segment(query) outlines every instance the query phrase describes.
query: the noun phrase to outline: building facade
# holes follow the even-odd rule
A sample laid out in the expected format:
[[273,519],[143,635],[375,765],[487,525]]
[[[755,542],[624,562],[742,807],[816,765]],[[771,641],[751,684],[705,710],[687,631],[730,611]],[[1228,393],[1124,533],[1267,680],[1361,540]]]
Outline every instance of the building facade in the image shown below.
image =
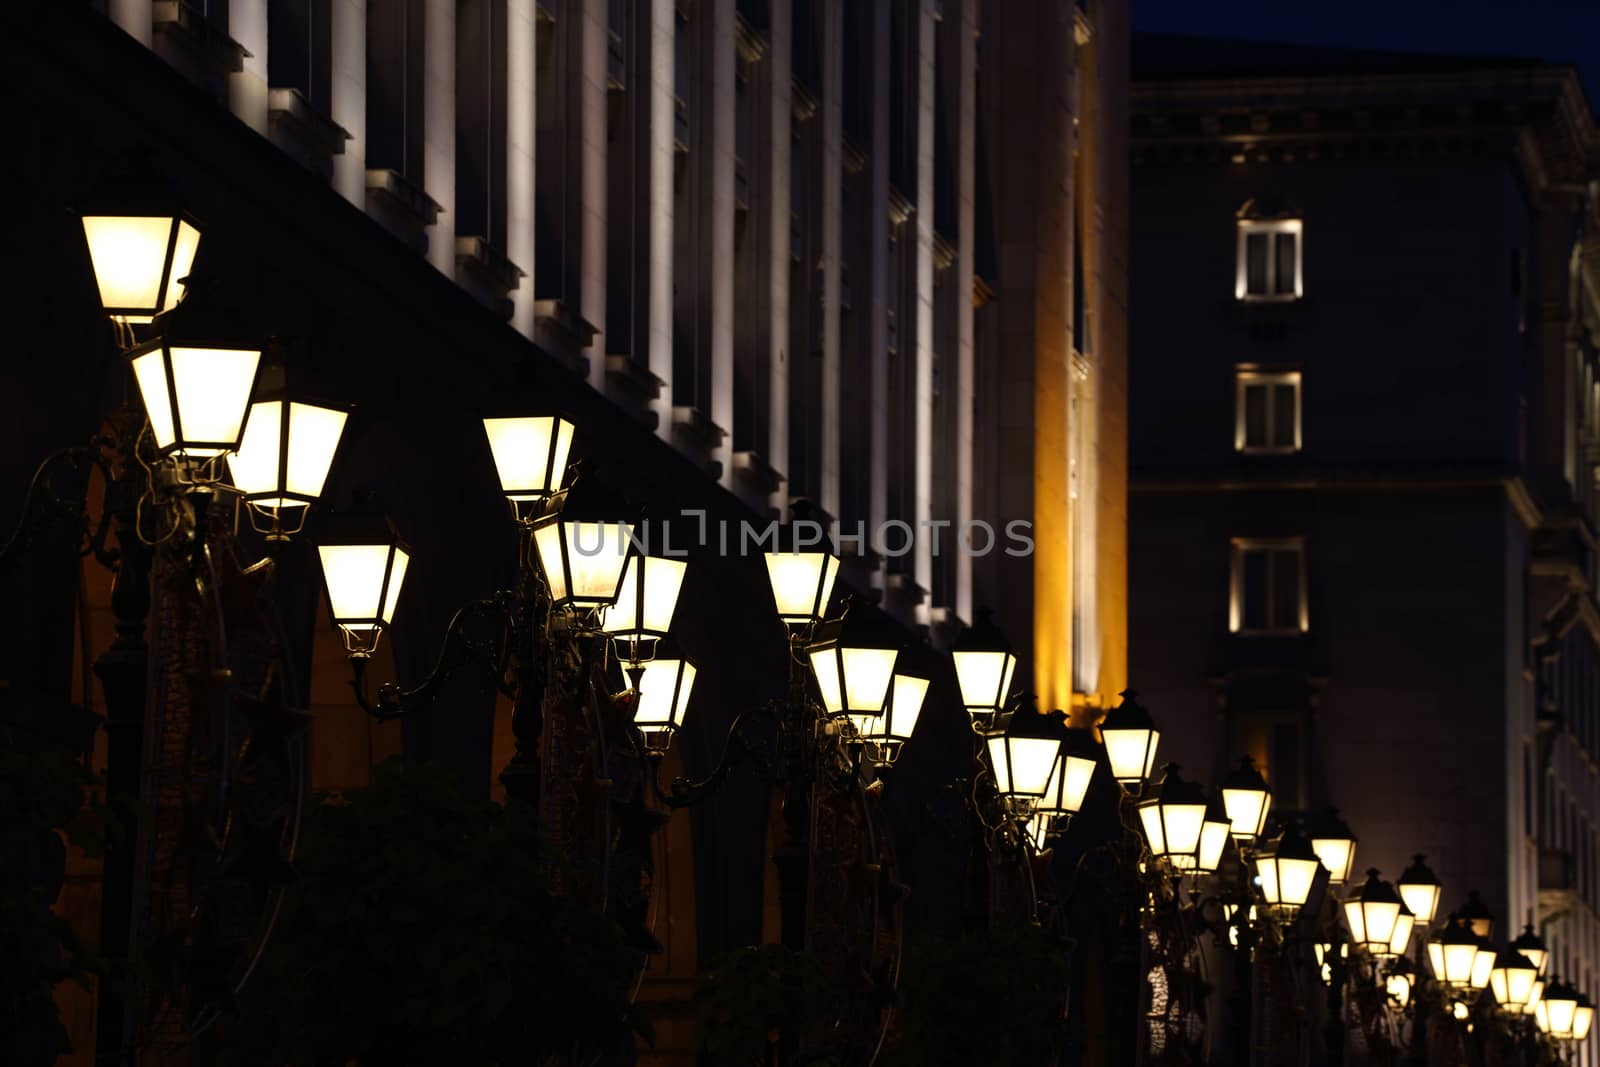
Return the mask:
[[1593,266],[1595,127],[1575,71],[1536,63],[1395,55],[1153,37],[1135,43],[1132,294],[1137,303],[1131,411],[1131,674],[1163,724],[1162,752],[1215,780],[1245,754],[1267,773],[1279,810],[1338,808],[1358,837],[1357,864],[1395,879],[1418,851],[1443,881],[1447,913],[1478,889],[1509,939],[1531,919],[1551,942],[1554,971],[1592,990],[1600,967],[1595,811],[1597,802],[1594,541],[1596,488]]
[[[404,683],[425,672],[454,606],[503,579],[510,537],[475,418],[500,409],[568,412],[592,465],[651,513],[763,525],[806,497],[837,522],[847,586],[938,647],[989,604],[1014,643],[1041,703],[1090,719],[1126,681],[1127,13],[1117,2],[932,0],[99,0],[31,8],[6,45],[34,107],[17,119],[29,238],[51,251],[17,296],[47,314],[21,330],[39,365],[12,374],[7,468],[16,499],[37,456],[89,433],[121,388],[71,207],[82,191],[146,169],[175,185],[205,227],[201,269],[357,408],[328,495],[378,488],[421,559],[381,663]],[[662,1060],[688,1055],[688,1024],[680,1010],[701,958],[770,932],[775,904],[762,845],[771,815],[763,791],[744,790],[673,821],[658,882],[668,923],[643,998],[657,1001]],[[512,750],[508,706],[484,691],[458,694],[469,712],[427,725],[371,725],[350,700],[343,649],[313,594],[302,598],[313,790],[360,788],[379,759],[404,749],[455,768],[469,789],[490,793]],[[682,642],[703,662],[699,708],[671,758],[691,774],[709,770],[737,707],[782,685],[782,647],[752,649],[770,611],[760,565],[698,545]],[[87,664],[110,639],[109,578],[88,567],[68,664],[17,661],[11,673],[55,671],[65,700],[101,707]],[[907,758],[903,807],[966,767],[969,733],[953,697],[927,716],[928,755]],[[93,941],[99,909],[96,864],[75,858],[61,906]],[[94,998],[62,994],[81,1057],[94,1047]],[[318,588],[312,556],[281,557],[285,587]],[[935,880],[941,863],[924,856],[911,875]]]

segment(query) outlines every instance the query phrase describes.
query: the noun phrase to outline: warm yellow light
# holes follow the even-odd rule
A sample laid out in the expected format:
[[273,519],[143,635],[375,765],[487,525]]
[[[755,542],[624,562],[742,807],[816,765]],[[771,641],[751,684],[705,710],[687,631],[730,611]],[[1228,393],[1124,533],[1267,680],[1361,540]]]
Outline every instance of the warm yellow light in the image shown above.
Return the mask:
[[1059,751],[1059,739],[997,735],[986,737],[986,745],[997,788],[1002,795],[1014,797],[1036,799],[1044,795]]
[[1486,942],[1480,942],[1475,953],[1469,983],[1473,990],[1482,990],[1488,987],[1490,975],[1497,955]]
[[1427,883],[1409,883],[1403,880],[1397,886],[1398,891],[1409,909],[1414,913],[1419,923],[1431,923],[1436,913],[1442,887],[1437,882]]
[[649,661],[641,666],[636,687],[636,702],[633,721],[646,738],[647,747],[659,750],[670,744],[671,734],[683,724],[696,673],[696,667],[686,660],[664,658]]
[[764,557],[778,613],[783,621],[791,625],[812,625],[825,616],[840,564],[838,558],[825,550],[767,552]]
[[1538,978],[1537,968],[1521,954],[1508,951],[1502,953],[1495,959],[1489,975],[1489,988],[1497,1004],[1504,1010],[1520,1014],[1533,995],[1534,986]]
[[1400,973],[1387,976],[1386,981],[1386,991],[1388,995],[1395,1003],[1399,1009],[1404,1009],[1409,1001],[1412,985],[1412,975],[1408,973]]
[[1392,956],[1406,956],[1416,923],[1415,917],[1408,908],[1404,908],[1397,920],[1389,945],[1388,954]]
[[184,294],[183,280],[190,273],[201,234],[184,219],[160,216],[85,216],[82,223],[105,313],[132,323],[149,323],[155,315],[174,307]]
[[555,605],[583,610],[610,606],[616,599],[631,547],[632,525],[624,522],[576,521],[553,516],[534,529],[535,548]]
[[630,658],[638,658],[638,643],[665,637],[669,630],[688,565],[680,560],[634,555],[627,560],[615,604],[603,610],[601,629],[619,640],[624,653],[635,653]]
[[957,650],[952,653],[963,703],[970,711],[997,712],[1004,707],[1016,666],[1016,657],[1008,651],[994,650]]
[[1255,768],[1251,757],[1246,756],[1241,761],[1240,767],[1226,776],[1221,790],[1224,807],[1230,822],[1230,833],[1243,844],[1249,845],[1263,834],[1273,798],[1265,781]]
[[259,361],[260,350],[187,347],[168,347],[158,344],[133,358],[132,364],[158,450],[175,452],[192,457],[208,457],[234,450],[238,445]]
[[1581,1042],[1586,1040],[1592,1027],[1594,1012],[1593,1006],[1584,1001],[1580,1001],[1575,1009],[1572,1032],[1573,1040]]
[[409,561],[408,552],[394,544],[365,543],[361,544],[325,544],[318,547],[328,593],[330,610],[335,622],[346,635],[348,649],[354,654],[370,653],[375,646],[381,629],[391,623]]
[[574,425],[567,420],[551,416],[482,419],[504,495],[513,502],[539,500],[560,491],[564,479],[574,433]]
[[1312,846],[1323,866],[1329,870],[1329,885],[1338,885],[1348,880],[1353,863],[1355,843],[1352,839],[1340,837],[1312,837]]
[[288,401],[287,454],[283,450],[285,400],[271,400],[251,404],[238,451],[229,455],[227,460],[233,483],[255,507],[269,509],[303,506],[320,496],[348,418],[348,412],[297,401]]
[[1043,799],[1038,806],[1040,810],[1047,810],[1060,814],[1073,814],[1080,811],[1088,789],[1092,781],[1095,764],[1093,759],[1063,751],[1053,768]]

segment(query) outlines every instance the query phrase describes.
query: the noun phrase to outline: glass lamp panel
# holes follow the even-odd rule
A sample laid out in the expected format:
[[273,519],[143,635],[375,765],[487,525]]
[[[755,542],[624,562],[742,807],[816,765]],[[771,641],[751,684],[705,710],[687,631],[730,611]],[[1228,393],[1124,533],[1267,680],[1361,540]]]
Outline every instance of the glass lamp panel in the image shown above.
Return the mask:
[[1431,940],[1426,943],[1427,953],[1431,970],[1440,981],[1446,981],[1447,971],[1444,953],[1444,947],[1439,941]]
[[1009,741],[1009,764],[1010,792],[1015,794],[1036,797],[1044,795],[1061,744],[1055,738],[1011,737]]
[[1528,1001],[1522,1008],[1523,1013],[1527,1015],[1534,1015],[1538,1006],[1541,1002],[1545,983],[1543,979],[1537,979],[1532,986]]
[[537,500],[559,491],[563,481],[573,433],[572,423],[552,416],[535,417],[487,418],[483,420],[503,492],[511,500]]
[[[331,611],[336,621],[377,619],[384,604],[384,580],[389,567],[391,546],[379,544],[318,546],[328,592]],[[399,582],[391,582],[396,596]],[[397,569],[403,576],[404,564],[400,563]]]
[[658,659],[644,663],[637,685],[637,700],[634,716],[634,723],[641,727],[681,727],[696,673],[695,665],[679,659]]
[[208,442],[210,446],[185,448],[186,453],[199,456],[213,455],[226,449],[217,442],[236,443],[246,414],[260,356],[259,350],[172,347],[170,357],[179,424],[185,442]]
[[827,551],[808,552],[771,552],[764,555],[777,610],[784,622],[794,624],[810,624],[825,614],[839,567],[839,560]]
[[1114,777],[1120,782],[1136,782],[1148,777],[1153,766],[1156,732],[1148,729],[1140,728],[1128,730],[1113,729],[1101,731],[1109,763]]
[[541,568],[550,587],[552,599],[557,602],[565,601],[569,595],[562,558],[562,536],[560,522],[553,522],[535,529],[534,540]]
[[1312,838],[1312,846],[1322,863],[1329,870],[1329,884],[1341,884],[1347,880],[1353,863],[1355,842],[1347,838]]
[[894,674],[888,715],[884,716],[884,739],[909,740],[913,733],[925,700],[930,683],[929,679],[910,675]]
[[[655,557],[632,556],[627,561],[615,604],[605,609],[603,628],[605,632],[618,634],[664,635],[668,632],[687,568],[683,561]],[[639,587],[641,571],[643,575],[643,608],[642,619],[639,610]]]
[[1407,952],[1416,922],[1415,916],[1407,910],[1402,910],[1396,921],[1393,932],[1389,940],[1388,954],[1396,956],[1405,956]]
[[1575,1010],[1573,1022],[1572,1036],[1575,1041],[1581,1042],[1586,1040],[1592,1027],[1594,1015],[1594,1009],[1591,1005],[1579,1004]]
[[1316,860],[1286,858],[1280,857],[1277,861],[1282,899],[1281,903],[1286,905],[1303,906],[1309,897],[1319,864]]
[[386,624],[392,621],[405,574],[409,563],[409,555],[404,551],[395,547],[391,565],[387,592],[383,606],[381,617]]
[[629,554],[632,528],[630,524],[621,522],[560,521],[565,542],[565,554],[573,585],[569,592],[573,602],[587,606],[609,605],[615,600]]
[[1247,841],[1258,837],[1262,834],[1271,803],[1271,793],[1253,789],[1223,788],[1222,793],[1224,806],[1230,822],[1232,835]]
[[166,290],[163,296],[160,310],[164,312],[173,309],[183,297],[185,292],[184,280],[191,272],[200,239],[200,232],[187,222],[180,220],[173,248],[173,256]]
[[1205,811],[1205,804],[1178,804],[1166,803],[1159,805],[1162,815],[1164,836],[1167,850],[1170,854],[1187,855],[1197,852],[1202,831]]
[[158,449],[164,449],[172,445],[176,438],[176,430],[171,408],[171,404],[163,352],[159,347],[133,359],[132,365],[143,403],[150,422],[153,438]]
[[1361,940],[1378,947],[1379,952],[1385,951],[1395,932],[1395,928],[1400,918],[1401,905],[1397,902],[1379,901],[1367,901],[1362,904],[1364,923],[1364,935]]
[[838,651],[834,646],[820,649],[813,649],[808,652],[825,710],[830,714],[836,715],[845,712]]
[[1045,804],[1052,810],[1071,815],[1080,811],[1093,776],[1095,761],[1082,757],[1063,753],[1053,769],[1045,794]]
[[1542,973],[1548,955],[1548,951],[1544,949],[1538,949],[1524,948],[1519,950],[1535,967],[1538,972]]
[[1506,970],[1507,990],[1510,999],[1506,1003],[1516,1006],[1524,1005],[1532,995],[1533,987],[1537,979],[1537,971],[1529,967],[1514,967]]
[[1465,943],[1461,944],[1447,944],[1443,946],[1442,957],[1444,968],[1444,979],[1448,984],[1462,986],[1470,984],[1475,967],[1478,950],[1476,944]]
[[1435,914],[1442,887],[1436,884],[1412,883],[1401,882],[1396,888],[1407,906],[1421,923],[1431,923]]
[[1541,1032],[1548,1034],[1552,1033],[1549,1018],[1547,1002],[1541,999],[1535,1006],[1535,1014],[1537,1026]]
[[1051,813],[1045,812],[1038,812],[1030,817],[1027,828],[1027,832],[1036,849],[1043,850],[1046,846],[1049,832],[1052,828],[1055,816]]
[[898,654],[898,649],[861,648],[843,647],[839,649],[841,655],[846,710],[855,713],[875,714],[881,712],[884,707]]
[[284,487],[289,493],[315,498],[321,494],[348,417],[347,412],[305,403],[291,402],[289,410],[289,445]]
[[1228,840],[1230,823],[1206,821],[1202,828],[1196,865],[1198,870],[1204,873],[1214,872],[1219,865]]
[[[147,309],[145,314],[127,316],[132,322],[148,322],[161,305],[161,283],[173,221],[171,216],[85,216],[82,220],[92,265],[104,307],[110,309]],[[194,246],[198,245],[198,232],[182,223],[180,229],[187,228],[194,237],[187,258],[192,262]],[[171,274],[181,278],[175,256]],[[185,263],[183,275],[189,271]]]
[[1542,1001],[1545,1009],[1549,1032],[1558,1037],[1569,1037],[1573,1032],[1577,1006],[1576,1001],[1563,996],[1553,999],[1547,998]]
[[1275,906],[1283,903],[1278,877],[1276,858],[1269,854],[1256,856],[1255,863],[1258,883],[1267,904]]
[[1151,854],[1157,856],[1165,855],[1168,851],[1164,833],[1164,828],[1159,809],[1155,802],[1139,806],[1139,814]]
[[963,650],[952,653],[963,703],[968,709],[997,710],[1003,706],[1017,658],[1009,652],[997,650],[987,651]]
[[[282,401],[265,401],[250,405],[239,449],[226,458],[234,486],[247,495],[270,493],[280,488],[279,461],[281,453]],[[262,506],[277,507],[289,502],[273,497],[256,500]]]
[[1480,991],[1488,986],[1490,971],[1494,968],[1495,954],[1492,950],[1478,946],[1475,954],[1469,978],[1470,987]]
[[1365,920],[1362,903],[1359,899],[1351,899],[1343,902],[1343,908],[1347,925],[1353,942],[1361,945],[1367,941]]

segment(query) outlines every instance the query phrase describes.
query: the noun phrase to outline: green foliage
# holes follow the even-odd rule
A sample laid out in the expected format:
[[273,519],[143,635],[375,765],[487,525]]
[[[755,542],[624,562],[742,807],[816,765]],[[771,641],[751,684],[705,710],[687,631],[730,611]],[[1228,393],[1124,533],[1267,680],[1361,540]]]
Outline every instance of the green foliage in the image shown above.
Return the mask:
[[620,931],[605,917],[549,892],[549,851],[541,847],[534,815],[522,806],[464,800],[444,772],[389,762],[377,768],[372,788],[321,803],[307,819],[296,863],[302,881],[289,890],[261,981],[245,990],[241,1017],[226,1028],[236,1061],[281,1064],[361,1063],[535,1064],[559,1053],[587,1061],[617,1062],[640,1029],[627,995],[640,958],[623,944]]
[[896,1016],[887,1046],[878,1062],[884,1067],[911,1067],[928,1064],[1038,1065],[1055,1062],[1065,1044],[1064,1010],[1069,981],[1068,956],[1048,934],[1035,926],[995,929],[952,939],[925,938],[911,943],[903,962]]
[[739,948],[720,959],[703,977],[697,996],[696,1047],[712,1063],[741,1067],[766,1064],[779,1048],[785,1049],[784,1065],[827,1067],[844,1062],[838,1050],[832,1049],[826,1035],[830,1022],[836,1015],[842,984],[831,977],[814,956],[775,944]]
[[103,847],[109,822],[103,809],[87,802],[94,777],[73,757],[54,749],[20,745],[18,733],[10,726],[0,728],[0,961],[0,1061],[22,1067],[50,1065],[72,1049],[53,998],[55,985],[70,980],[88,988],[90,975],[105,974],[105,964],[94,951],[80,943],[67,922],[51,911],[62,881],[68,843],[97,856]]

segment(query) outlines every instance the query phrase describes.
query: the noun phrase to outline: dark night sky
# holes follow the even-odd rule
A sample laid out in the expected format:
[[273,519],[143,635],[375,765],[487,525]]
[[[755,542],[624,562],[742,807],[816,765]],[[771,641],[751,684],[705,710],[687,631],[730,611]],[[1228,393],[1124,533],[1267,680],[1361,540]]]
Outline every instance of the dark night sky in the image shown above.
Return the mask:
[[1278,0],[1132,0],[1134,30],[1356,48],[1469,55],[1529,57],[1578,66],[1592,107],[1600,106],[1600,0]]

